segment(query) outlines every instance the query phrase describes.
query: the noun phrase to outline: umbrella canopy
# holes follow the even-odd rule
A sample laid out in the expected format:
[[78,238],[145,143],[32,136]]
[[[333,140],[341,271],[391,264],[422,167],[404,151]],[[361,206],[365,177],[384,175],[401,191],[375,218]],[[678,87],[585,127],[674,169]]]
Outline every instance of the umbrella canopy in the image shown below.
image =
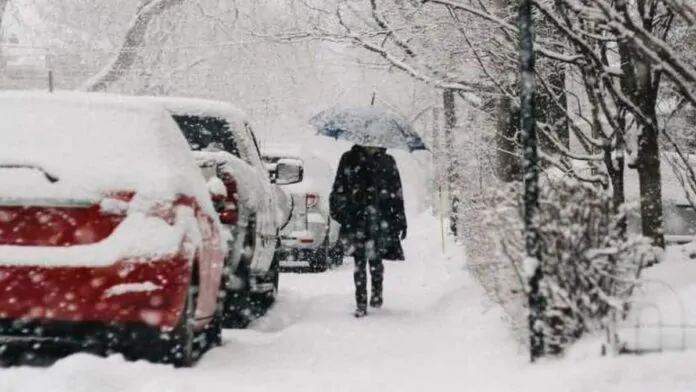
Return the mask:
[[325,110],[315,115],[308,122],[317,129],[318,133],[325,136],[348,141],[359,145],[409,150],[407,151],[427,150],[425,145],[409,121],[403,117],[391,111],[379,107],[370,106],[366,107],[339,108],[337,107]]

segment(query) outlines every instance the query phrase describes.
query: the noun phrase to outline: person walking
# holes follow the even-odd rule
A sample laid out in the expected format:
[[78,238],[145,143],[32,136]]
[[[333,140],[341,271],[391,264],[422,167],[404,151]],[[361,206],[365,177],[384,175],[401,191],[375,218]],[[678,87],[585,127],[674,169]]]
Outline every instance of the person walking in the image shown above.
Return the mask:
[[371,294],[369,304],[376,309],[383,305],[383,287],[384,271],[383,260],[405,260],[404,253],[400,241],[405,239],[407,234],[407,226],[400,175],[394,158],[386,152],[385,148],[354,145],[351,149],[343,154],[340,160],[330,196],[330,216],[341,225],[339,237],[345,255],[353,256],[355,265],[354,274],[356,307],[355,316],[360,317],[367,315],[367,266],[370,266]]

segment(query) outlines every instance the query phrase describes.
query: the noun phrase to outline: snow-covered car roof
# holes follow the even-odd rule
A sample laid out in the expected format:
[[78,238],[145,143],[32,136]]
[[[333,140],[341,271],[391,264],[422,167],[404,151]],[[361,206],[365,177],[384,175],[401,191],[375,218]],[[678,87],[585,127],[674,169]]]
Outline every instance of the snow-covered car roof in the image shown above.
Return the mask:
[[233,129],[243,126],[249,120],[247,115],[243,111],[232,104],[227,102],[200,98],[196,98],[169,96],[154,96],[152,97],[142,97],[146,100],[150,100],[161,104],[170,111],[176,114],[183,114],[201,116],[211,116],[225,119]]
[[[1,197],[97,198],[107,191],[133,191],[152,200],[170,199],[177,194],[194,196],[205,210],[214,213],[204,181],[181,132],[169,113],[159,105],[130,97],[103,93],[5,91],[0,93],[0,165],[6,165],[6,170],[0,170]],[[58,181],[46,181],[48,174]]]

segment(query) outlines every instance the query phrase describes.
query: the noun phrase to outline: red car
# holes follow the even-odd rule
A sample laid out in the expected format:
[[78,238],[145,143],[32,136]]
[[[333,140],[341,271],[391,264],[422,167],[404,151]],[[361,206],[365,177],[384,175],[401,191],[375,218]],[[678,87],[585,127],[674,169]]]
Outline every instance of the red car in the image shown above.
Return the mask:
[[0,299],[0,352],[19,352],[45,345],[73,346],[78,350],[124,353],[128,358],[141,358],[183,366],[192,365],[204,350],[220,341],[221,290],[227,246],[204,179],[175,121],[161,106],[126,97],[91,93],[56,93],[0,92]]

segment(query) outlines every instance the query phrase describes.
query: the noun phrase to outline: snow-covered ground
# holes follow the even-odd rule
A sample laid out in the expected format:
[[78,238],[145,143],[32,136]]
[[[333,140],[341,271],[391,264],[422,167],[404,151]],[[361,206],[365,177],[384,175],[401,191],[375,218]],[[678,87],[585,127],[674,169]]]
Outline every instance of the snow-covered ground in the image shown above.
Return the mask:
[[355,319],[351,313],[353,306],[352,266],[349,262],[339,269],[320,274],[287,273],[282,276],[281,298],[270,314],[245,330],[225,331],[223,346],[212,350],[193,369],[180,369],[143,362],[126,362],[119,356],[101,358],[80,354],[63,359],[48,368],[12,368],[0,370],[0,392],[105,392],[254,391],[501,391],[630,392],[663,390],[672,392],[696,390],[696,375],[693,371],[696,352],[599,358],[599,346],[592,344],[584,355],[550,363],[529,364],[525,353],[511,337],[501,319],[501,310],[487,300],[482,289],[470,278],[464,264],[463,252],[448,239],[445,244],[446,254],[442,253],[437,219],[426,213],[411,218],[411,233],[405,244],[407,261],[386,263],[385,307],[362,319]]
[[[193,369],[180,369],[143,362],[127,362],[117,355],[105,359],[80,353],[60,360],[49,368],[25,367],[0,369],[0,392],[171,392],[194,391],[418,391],[585,392],[696,391],[695,351],[671,352],[641,356],[599,357],[600,341],[590,339],[582,343],[565,360],[529,365],[526,351],[511,335],[505,324],[502,310],[490,301],[466,269],[464,250],[447,237],[443,254],[439,220],[428,212],[419,213],[424,205],[424,166],[419,159],[396,153],[401,169],[409,217],[409,236],[404,244],[407,260],[403,262],[386,262],[385,307],[362,319],[352,317],[353,303],[352,262],[323,274],[285,273],[281,278],[280,300],[267,316],[254,323],[248,330],[225,330],[223,346],[209,351]],[[669,281],[682,298],[691,299],[696,263],[674,249],[663,264],[650,270],[648,277]],[[676,323],[669,290],[646,291],[647,297],[665,309],[665,323]],[[323,148],[334,157],[350,145],[332,142]],[[693,317],[696,301],[686,301],[687,324]],[[628,328],[621,331],[623,338],[633,330]],[[656,342],[648,336],[642,342]],[[654,322],[648,314],[643,321]]]

